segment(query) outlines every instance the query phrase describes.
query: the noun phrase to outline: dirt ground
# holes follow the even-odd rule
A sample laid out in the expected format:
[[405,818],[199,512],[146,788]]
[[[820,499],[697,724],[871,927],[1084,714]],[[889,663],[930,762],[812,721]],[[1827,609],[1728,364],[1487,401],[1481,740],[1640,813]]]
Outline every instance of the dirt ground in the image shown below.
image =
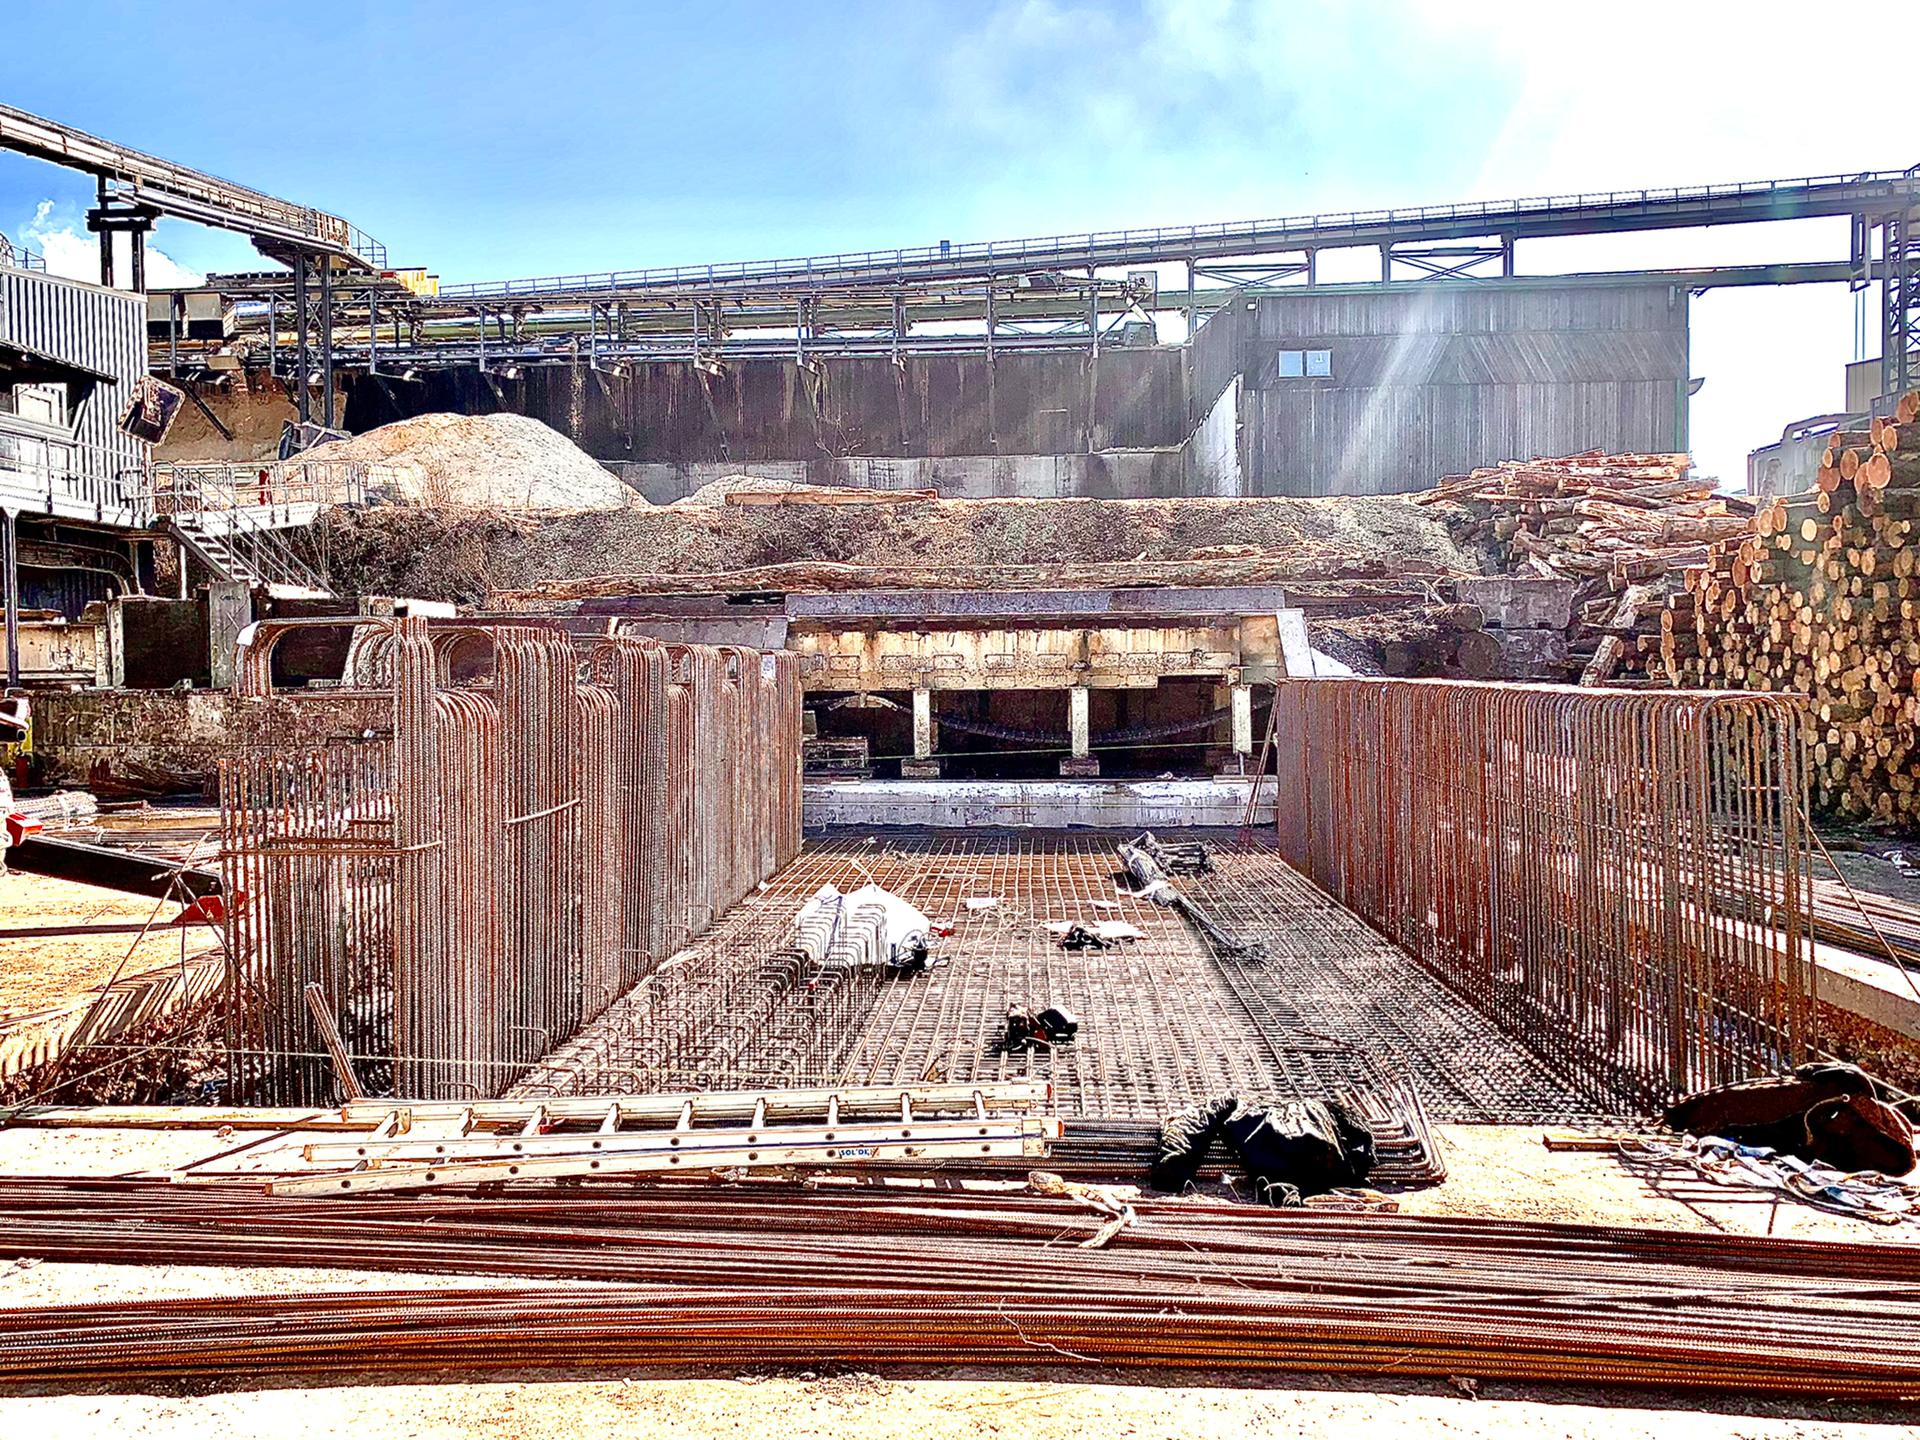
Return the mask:
[[870,1440],[880,1436],[936,1440],[1006,1437],[1010,1440],[1252,1440],[1288,1436],[1347,1440],[1354,1436],[1529,1437],[1559,1436],[1611,1440],[1658,1435],[1669,1440],[1864,1440],[1913,1434],[1913,1414],[1859,1406],[1809,1407],[1730,1399],[1700,1407],[1669,1405],[1657,1394],[1581,1392],[1548,1397],[1519,1386],[1486,1386],[1475,1401],[1433,1382],[1282,1380],[1254,1387],[1236,1378],[1176,1376],[1053,1378],[1001,1373],[988,1377],[960,1372],[905,1376],[801,1373],[733,1376],[639,1375],[586,1379],[537,1376],[389,1386],[268,1387],[210,1393],[161,1393],[0,1398],[0,1423],[9,1433],[75,1440],[195,1440],[240,1434],[390,1440],[573,1440],[577,1437],[780,1436],[784,1440]]
[[1478,561],[1455,544],[1438,512],[1392,496],[1335,499],[935,501],[900,505],[736,507],[688,503],[615,512],[536,517],[393,506],[327,512],[307,537],[315,558],[345,593],[387,593],[480,604],[491,591],[527,588],[549,580],[630,573],[707,574],[796,561],[915,566],[1034,565],[1203,559],[1218,546],[1278,559],[1294,579],[1478,572]]
[[[167,928],[164,922],[181,907],[173,903],[160,907],[156,932],[141,940],[131,934],[0,940],[0,1028],[10,1018],[65,1004],[108,982],[118,969],[128,976],[180,961],[184,939],[188,959],[214,949],[209,930]],[[0,874],[0,926],[47,926],[69,924],[143,923],[157,912],[154,900],[49,877],[10,871]]]

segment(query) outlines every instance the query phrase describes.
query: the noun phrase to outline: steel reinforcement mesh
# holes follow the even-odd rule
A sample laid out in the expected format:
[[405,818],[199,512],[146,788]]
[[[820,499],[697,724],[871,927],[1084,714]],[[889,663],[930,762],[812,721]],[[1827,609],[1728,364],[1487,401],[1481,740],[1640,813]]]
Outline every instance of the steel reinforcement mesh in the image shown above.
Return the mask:
[[[794,656],[736,648],[569,636],[552,628],[410,618],[265,622],[242,655],[237,735],[221,765],[223,864],[229,892],[227,1027],[232,1093],[251,1103],[325,1103],[337,1094],[327,1049],[338,1044],[369,1088],[418,1099],[490,1097],[650,975],[661,960],[799,850],[801,693]],[[275,691],[270,668],[274,644],[294,630],[330,626],[358,631],[346,691]]]
[[1807,1058],[1813,997],[1809,834],[1799,702],[1782,695],[1619,691],[1486,683],[1344,679],[1289,682],[1279,687],[1275,709],[1280,849],[1288,859],[1589,1094],[1610,1094],[1648,1110],[1691,1091],[1775,1071]]
[[[1209,834],[1216,872],[1176,882],[1229,928],[1262,944],[1264,960],[1223,958],[1179,912],[1130,895],[1116,851],[1125,834],[949,831],[836,834],[810,842],[802,854],[515,1087],[519,1095],[1042,1078],[1053,1083],[1059,1114],[1075,1119],[1154,1120],[1208,1095],[1322,1096],[1347,1090],[1375,1093],[1408,1080],[1434,1120],[1549,1122],[1625,1113],[1557,1074],[1287,865],[1270,838]],[[807,966],[792,952],[792,918],[822,883],[850,891],[871,879],[952,928],[928,973],[892,979],[850,962]],[[1005,1054],[1000,1045],[1009,1007],[1060,1006],[1080,1020],[1077,1038],[1052,1049]],[[1048,922],[1105,920],[1131,923],[1143,936],[1107,949],[1063,950]]]

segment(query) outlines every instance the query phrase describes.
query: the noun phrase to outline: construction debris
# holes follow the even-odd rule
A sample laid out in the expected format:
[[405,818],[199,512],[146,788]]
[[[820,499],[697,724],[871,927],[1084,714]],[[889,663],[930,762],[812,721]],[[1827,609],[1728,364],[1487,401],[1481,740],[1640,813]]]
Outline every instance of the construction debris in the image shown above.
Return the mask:
[[1674,1128],[1696,1136],[1717,1136],[1743,1145],[1763,1147],[1848,1172],[1871,1170],[1897,1177],[1912,1172],[1916,1162],[1913,1125],[1896,1106],[1913,1098],[1893,1093],[1851,1064],[1821,1063],[1799,1067],[1790,1074],[1743,1081],[1690,1095],[1667,1108],[1666,1119]]
[[1048,933],[1056,938],[1062,949],[1071,950],[1104,949],[1144,938],[1144,932],[1134,925],[1118,920],[1102,919],[1091,921],[1071,921],[1049,922],[1046,927]]
[[1185,841],[1167,842],[1158,840],[1150,831],[1139,836],[1134,843],[1163,870],[1170,875],[1198,875],[1208,873],[1212,870],[1210,854],[1206,845],[1199,841]]
[[1621,1154],[1633,1163],[1659,1168],[1682,1167],[1715,1184],[1754,1190],[1789,1198],[1819,1209],[1880,1224],[1920,1223],[1920,1186],[1873,1169],[1853,1171],[1761,1145],[1745,1144],[1718,1136],[1685,1136],[1675,1139],[1660,1137],[1634,1137],[1618,1142]]
[[1025,1006],[1009,1007],[1004,1030],[998,1047],[1001,1054],[1022,1054],[1034,1049],[1047,1050],[1073,1041],[1078,1034],[1080,1023],[1075,1015],[1057,1006],[1047,1006],[1036,1010]]
[[1272,1105],[1246,1102],[1236,1095],[1214,1097],[1168,1119],[1152,1175],[1153,1188],[1178,1193],[1191,1184],[1215,1143],[1225,1144],[1254,1185],[1257,1200],[1279,1208],[1298,1206],[1304,1196],[1360,1184],[1373,1171],[1375,1156],[1373,1133],[1338,1099],[1296,1099]]
[[[1149,833],[1132,843],[1119,845],[1119,853],[1127,874],[1136,886],[1134,895],[1180,911],[1204,936],[1217,955],[1242,961],[1257,961],[1265,958],[1265,947],[1258,940],[1231,934],[1187,894],[1174,885],[1154,852],[1159,849]],[[1185,873],[1204,873],[1204,869],[1194,869]]]

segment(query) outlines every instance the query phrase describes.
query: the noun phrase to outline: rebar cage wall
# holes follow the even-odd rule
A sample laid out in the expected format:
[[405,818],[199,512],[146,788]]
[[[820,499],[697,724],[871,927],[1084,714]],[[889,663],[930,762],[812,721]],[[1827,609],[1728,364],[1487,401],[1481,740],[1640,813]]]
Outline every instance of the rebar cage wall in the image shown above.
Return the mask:
[[1284,682],[1278,689],[1279,839],[1286,858],[1592,1095],[1650,1107],[1692,1090],[1774,1070],[1805,1058],[1814,1005],[1805,762],[1796,704],[1782,695],[1620,692],[1460,682],[1346,679]]
[[[414,1098],[468,1098],[499,1093],[800,850],[800,686],[792,655],[619,637],[580,642],[553,628],[404,618],[263,624],[242,654],[238,692],[263,703],[222,760],[223,855],[230,892],[246,896],[229,914],[228,1040],[235,1097],[261,1103],[327,1103],[336,1091],[306,987],[317,984],[366,1085]],[[269,671],[274,641],[300,624],[357,625],[346,691],[274,692]],[[334,733],[290,745],[276,716],[334,706]]]

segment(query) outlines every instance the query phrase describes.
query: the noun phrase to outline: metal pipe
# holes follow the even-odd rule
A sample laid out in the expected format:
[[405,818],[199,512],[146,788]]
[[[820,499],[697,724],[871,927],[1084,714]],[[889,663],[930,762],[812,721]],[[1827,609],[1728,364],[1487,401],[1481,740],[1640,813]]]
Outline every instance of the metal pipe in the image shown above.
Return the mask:
[[0,590],[5,610],[5,657],[7,686],[14,687],[20,683],[18,550],[17,515],[15,511],[0,509]]

